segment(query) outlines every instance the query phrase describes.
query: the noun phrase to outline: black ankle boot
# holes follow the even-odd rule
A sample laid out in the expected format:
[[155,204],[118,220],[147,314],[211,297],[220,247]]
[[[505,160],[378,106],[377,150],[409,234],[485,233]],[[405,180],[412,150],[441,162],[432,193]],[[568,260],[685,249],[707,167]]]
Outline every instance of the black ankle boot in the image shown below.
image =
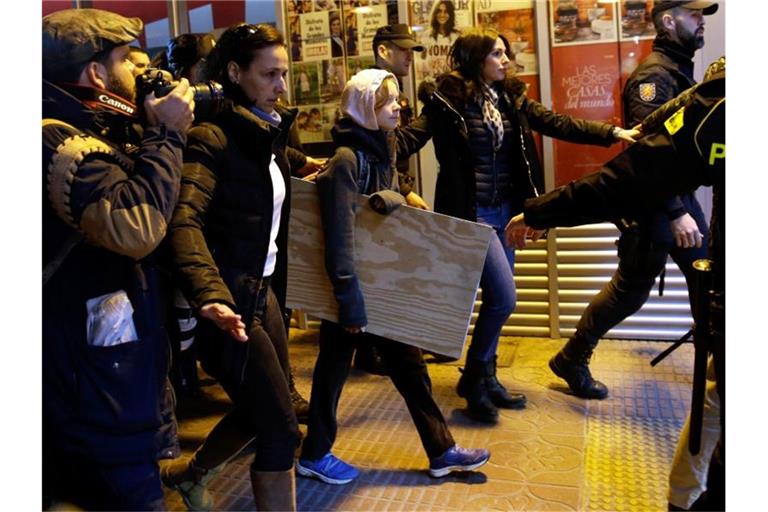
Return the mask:
[[558,376],[567,382],[572,392],[577,396],[588,399],[602,399],[608,397],[608,388],[601,382],[593,379],[588,365],[592,354],[598,342],[592,343],[579,336],[573,336],[567,343],[564,348],[549,360],[549,368]]
[[472,418],[478,421],[488,423],[496,423],[498,416],[498,411],[496,407],[489,397],[486,381],[486,364],[480,361],[476,361],[468,358],[464,369],[459,369],[462,373],[457,385],[457,394],[461,397],[466,399],[468,404],[467,409],[467,414]]
[[289,387],[291,399],[298,423],[307,424],[309,416],[309,404],[298,391],[295,386],[292,368],[289,372]]
[[524,408],[526,403],[526,398],[524,394],[520,393],[509,393],[505,387],[501,384],[496,375],[497,363],[497,355],[492,360],[487,363],[486,376],[485,380],[488,391],[488,396],[495,406],[499,408],[514,409]]

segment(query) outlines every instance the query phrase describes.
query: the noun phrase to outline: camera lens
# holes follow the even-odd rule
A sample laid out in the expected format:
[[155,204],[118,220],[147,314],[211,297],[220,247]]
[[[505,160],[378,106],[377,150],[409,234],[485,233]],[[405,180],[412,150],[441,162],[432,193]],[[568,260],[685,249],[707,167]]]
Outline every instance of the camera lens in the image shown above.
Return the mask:
[[192,85],[194,93],[195,109],[195,117],[199,119],[209,118],[219,112],[223,104],[224,96],[223,86],[213,81],[208,81]]

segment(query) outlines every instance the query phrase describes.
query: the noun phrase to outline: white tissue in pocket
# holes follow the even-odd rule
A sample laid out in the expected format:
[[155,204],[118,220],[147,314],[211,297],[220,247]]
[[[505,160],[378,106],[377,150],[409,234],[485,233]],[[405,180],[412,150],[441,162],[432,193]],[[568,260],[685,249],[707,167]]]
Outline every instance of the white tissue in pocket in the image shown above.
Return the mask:
[[90,346],[107,347],[138,340],[138,338],[132,316],[134,311],[126,292],[122,289],[118,291],[87,300],[86,304],[88,316],[87,321],[87,341]]

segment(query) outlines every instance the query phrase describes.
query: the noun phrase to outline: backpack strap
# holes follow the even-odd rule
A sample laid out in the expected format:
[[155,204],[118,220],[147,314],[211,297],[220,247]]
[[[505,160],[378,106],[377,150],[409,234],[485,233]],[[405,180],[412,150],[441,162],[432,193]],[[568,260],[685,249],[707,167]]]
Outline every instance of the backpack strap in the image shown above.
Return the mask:
[[359,192],[367,195],[370,181],[370,162],[364,151],[358,149],[355,151],[357,158],[357,162],[359,174],[357,183]]

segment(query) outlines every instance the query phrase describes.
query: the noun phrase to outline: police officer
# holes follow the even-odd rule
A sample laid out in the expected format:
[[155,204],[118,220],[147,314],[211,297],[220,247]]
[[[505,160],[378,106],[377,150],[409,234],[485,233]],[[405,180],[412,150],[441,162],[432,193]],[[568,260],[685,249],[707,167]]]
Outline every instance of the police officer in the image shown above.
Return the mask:
[[67,9],[43,17],[43,344],[43,422],[44,502],[65,502],[84,509],[159,510],[164,508],[157,458],[178,456],[179,450],[168,376],[168,341],[162,324],[164,312],[153,253],[164,236],[179,193],[183,149],[194,112],[193,92],[186,79],[162,99],[149,94],[144,102],[143,138],[135,139],[136,89],[128,44],[142,33],[143,21],[96,9]]
[[704,186],[713,186],[713,207],[710,225],[709,257],[712,261],[712,282],[710,290],[695,290],[694,294],[709,294],[709,335],[703,340],[697,340],[696,349],[705,348],[712,354],[707,380],[714,374],[714,382],[708,383],[703,408],[704,425],[701,434],[701,451],[695,456],[689,453],[690,419],[683,428],[670,473],[669,510],[724,510],[725,434],[725,113],[725,58],[709,66],[702,83],[687,90],[643,120],[643,131],[648,135],[605,165],[600,171],[583,177],[544,195],[526,201],[523,213],[513,218],[506,227],[507,243],[523,243],[529,229],[579,225],[600,222],[622,215],[632,217],[650,205],[661,205],[667,198]]
[[[700,206],[691,190],[667,199],[661,207],[618,221],[622,234],[618,244],[619,265],[610,282],[588,305],[577,324],[576,331],[561,351],[548,362],[551,370],[566,381],[574,394],[584,398],[602,399],[608,395],[608,389],[603,383],[592,378],[588,365],[592,353],[600,338],[613,327],[640,309],[647,299],[657,276],[663,271],[669,254],[685,275],[689,290],[693,282],[692,262],[706,256],[706,221]],[[650,113],[694,84],[692,59],[696,50],[704,45],[704,17],[717,11],[718,3],[702,1],[656,1],[652,10],[653,22],[657,32],[651,53],[630,76],[623,92],[626,123],[629,127],[638,124]]]

